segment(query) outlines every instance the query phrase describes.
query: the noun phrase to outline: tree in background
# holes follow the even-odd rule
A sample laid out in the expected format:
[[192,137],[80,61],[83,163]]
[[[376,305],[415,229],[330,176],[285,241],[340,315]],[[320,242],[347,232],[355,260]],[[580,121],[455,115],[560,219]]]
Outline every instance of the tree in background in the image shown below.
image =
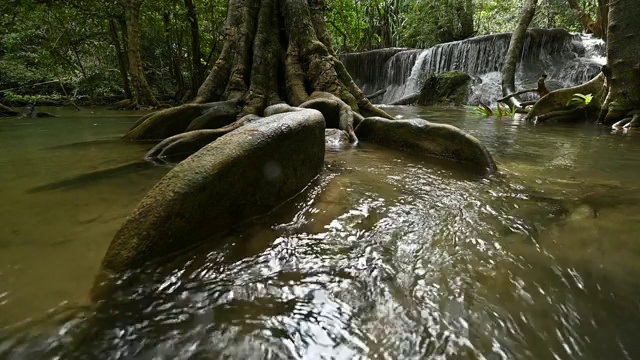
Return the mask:
[[472,0],[412,0],[406,2],[406,6],[405,25],[402,30],[403,45],[410,47],[427,48],[439,43],[455,41],[465,39],[473,36],[476,32],[474,24],[474,14],[475,6]]
[[[142,0],[120,0],[116,2],[104,0],[5,0],[0,3],[0,100],[17,103],[30,102],[44,94],[55,99],[86,95],[94,102],[114,103],[124,97],[131,100],[121,104],[131,107],[153,105],[153,99],[180,103],[192,99],[205,77],[204,71],[210,68],[222,49],[224,33],[222,29],[227,9],[227,0],[159,0],[142,4]],[[363,51],[387,47],[428,47],[441,42],[457,40],[476,35],[511,31],[517,19],[523,0],[501,0],[491,1],[469,0],[327,0],[325,19],[329,35],[337,52]],[[536,16],[532,20],[532,27],[561,27],[573,31],[582,30],[585,19],[594,19],[591,24],[606,24],[606,0],[546,0],[540,2]],[[136,27],[138,35],[128,30],[128,26]],[[125,9],[129,14],[129,26],[126,19]]]
[[132,98],[125,100],[125,102],[118,105],[119,107],[130,108],[136,108],[148,106],[156,108],[159,104],[152,92],[151,88],[146,79],[141,53],[140,40],[140,10],[144,0],[120,0],[120,3],[124,10],[127,34],[126,39],[126,44],[129,74],[131,78],[131,85],[133,89]]
[[372,105],[353,81],[343,65],[335,55],[324,17],[325,5],[324,0],[263,0],[259,1],[229,0],[224,43],[221,53],[192,103],[150,114],[140,119],[124,137],[130,140],[151,140],[166,139],[151,151],[152,156],[168,156],[174,152],[192,152],[223,135],[240,127],[253,120],[252,114],[262,116],[268,106],[285,103],[298,106],[312,99],[323,99],[332,103],[339,118],[339,128],[346,131],[353,137],[353,119],[356,115],[391,117]]
[[[637,57],[640,52],[640,24],[637,20],[640,16],[640,9],[635,0],[617,0],[608,2],[607,25],[607,63],[600,74],[590,81],[580,86],[553,91],[539,99],[528,112],[526,119],[540,121],[566,121],[584,117],[590,112],[596,112],[600,121],[606,124],[613,124],[613,127],[640,127],[640,62]],[[522,50],[525,31],[536,11],[537,0],[527,0],[516,28],[513,33],[503,73],[503,93],[514,93],[513,81],[515,65]],[[509,100],[514,105],[518,105],[517,97],[510,95]]]

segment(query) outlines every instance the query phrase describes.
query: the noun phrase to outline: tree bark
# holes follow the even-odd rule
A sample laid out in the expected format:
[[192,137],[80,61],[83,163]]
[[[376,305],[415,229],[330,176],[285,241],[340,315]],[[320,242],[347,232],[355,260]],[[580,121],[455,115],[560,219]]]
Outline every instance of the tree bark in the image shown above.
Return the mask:
[[[536,12],[537,0],[528,0],[523,8],[517,25],[512,35],[506,57],[505,64],[502,71],[502,92],[503,96],[516,93],[515,82],[515,75],[517,70],[517,66],[522,56],[523,48],[527,29]],[[521,100],[516,96],[508,98],[509,106],[517,108],[521,108]]]
[[583,107],[576,109],[569,106],[569,101],[577,94],[586,95],[591,93],[592,99],[587,109],[595,109],[599,111],[598,120],[606,124],[614,124],[613,127],[640,127],[640,51],[640,24],[637,20],[640,16],[640,9],[637,5],[635,0],[611,0],[607,3],[609,7],[607,35],[607,63],[600,74],[589,82],[574,88],[556,90],[541,98],[533,107],[527,116],[528,120],[574,120],[578,116],[584,119]]
[[132,99],[132,94],[128,76],[126,56],[127,56],[125,51],[122,47],[118,33],[116,24],[115,20],[111,19],[109,21],[109,33],[113,44],[115,48],[116,56],[118,64],[118,68],[120,73],[124,92],[127,99]]
[[607,37],[609,18],[608,14],[609,14],[609,0],[598,0],[598,7],[595,25],[595,29],[594,34],[599,37],[604,39]]
[[611,0],[609,4],[607,39],[607,63],[603,72],[606,78],[607,95],[600,118],[606,123],[612,123],[631,116],[640,109],[640,20],[640,7],[635,0]]
[[354,130],[354,119],[360,120],[365,116],[391,117],[383,111],[373,106],[354,82],[333,51],[324,19],[325,0],[230,0],[225,27],[225,41],[218,59],[213,66],[207,78],[201,86],[193,103],[147,115],[135,124],[125,138],[131,140],[154,140],[171,139],[159,144],[149,156],[168,156],[177,149],[187,149],[194,151],[211,140],[246,123],[247,116],[259,116],[297,109],[283,103],[316,109],[323,113],[328,126],[333,126],[345,131],[352,142],[357,141]]
[[140,27],[139,23],[140,15],[140,9],[144,0],[124,0],[125,17],[127,29],[127,43],[129,71],[134,92],[134,101],[135,107],[146,106],[157,107],[159,104],[152,93],[151,89],[145,77],[143,64],[141,56],[140,41]]
[[598,0],[598,6],[596,20],[594,21],[591,16],[582,9],[576,0],[568,0],[569,5],[578,18],[582,26],[585,33],[591,33],[600,38],[604,38],[606,37],[608,18],[608,4],[609,0]]
[[202,64],[202,56],[201,52],[199,27],[195,5],[192,0],[184,0],[184,3],[187,10],[187,17],[190,25],[191,41],[191,57],[192,61],[191,86],[192,94],[196,94],[202,82],[203,77]]
[[[167,50],[167,54],[169,58],[169,73],[175,85],[175,97],[179,102],[184,96],[186,91],[184,77],[182,73],[181,58],[180,49],[182,44],[178,41],[176,42],[172,32],[171,21],[171,14],[166,10],[163,15],[165,36]],[[179,40],[180,36],[177,37]]]

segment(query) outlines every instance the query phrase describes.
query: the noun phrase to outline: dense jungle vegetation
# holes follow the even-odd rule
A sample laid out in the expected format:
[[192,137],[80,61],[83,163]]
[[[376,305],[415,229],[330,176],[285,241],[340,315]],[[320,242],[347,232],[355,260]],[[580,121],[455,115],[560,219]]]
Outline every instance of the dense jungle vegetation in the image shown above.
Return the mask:
[[[221,50],[224,36],[223,29],[227,8],[227,0],[161,0],[156,2],[137,0],[104,1],[52,0],[7,0],[0,5],[0,102],[9,105],[65,103],[71,100],[83,104],[111,104],[131,96],[132,88],[143,81],[148,83],[151,92],[160,102],[181,103],[192,99]],[[426,48],[438,43],[453,41],[484,34],[512,31],[524,2],[516,0],[327,0],[326,20],[336,52],[354,52],[389,47],[413,47]],[[562,0],[546,0],[541,3],[531,26],[549,28],[559,27],[574,31],[583,31],[577,13],[583,11],[594,18],[598,7],[597,0],[566,1]]]

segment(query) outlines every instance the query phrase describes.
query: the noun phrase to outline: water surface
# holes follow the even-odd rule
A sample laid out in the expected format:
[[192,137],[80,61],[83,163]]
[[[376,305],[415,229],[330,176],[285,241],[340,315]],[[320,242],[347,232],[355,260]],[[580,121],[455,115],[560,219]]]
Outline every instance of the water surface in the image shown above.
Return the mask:
[[139,160],[148,146],[105,141],[67,146],[73,143],[116,138],[136,119],[128,113],[70,114],[53,120],[0,121],[0,196],[4,201],[0,203],[0,325],[6,328],[0,342],[0,358],[247,358],[416,358],[443,357],[457,359],[611,359],[640,357],[639,260],[640,203],[638,197],[640,137],[636,134],[612,134],[608,129],[591,125],[531,125],[505,119],[477,119],[457,110],[409,107],[386,108],[400,117],[420,117],[461,126],[486,144],[502,169],[499,175],[482,178],[443,161],[425,161],[413,156],[369,145],[327,153],[325,171],[305,192],[270,215],[205,244],[162,267],[149,267],[128,276],[137,285],[118,288],[112,301],[69,318],[46,321],[45,311],[64,301],[75,303],[85,296],[114,231],[147,190],[168,170],[164,168],[132,166],[112,174],[75,178],[78,174]]

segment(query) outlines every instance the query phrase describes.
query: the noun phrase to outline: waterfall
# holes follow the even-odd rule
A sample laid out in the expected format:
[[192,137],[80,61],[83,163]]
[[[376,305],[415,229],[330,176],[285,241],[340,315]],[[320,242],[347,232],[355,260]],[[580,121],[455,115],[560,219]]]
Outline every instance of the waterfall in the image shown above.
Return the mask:
[[[474,77],[475,82],[469,103],[492,103],[501,96],[501,72],[511,36],[510,32],[501,34],[487,35],[450,43],[440,44],[428,49],[386,49],[355,54],[347,54],[339,56],[356,82],[367,94],[386,88],[386,93],[380,98],[373,100],[382,103],[389,103],[419,91],[428,76],[450,71],[462,71]],[[586,35],[572,34],[560,29],[529,29],[525,39],[523,53],[516,76],[516,84],[519,88],[534,87],[539,76],[544,73],[548,75],[547,84],[550,89],[573,86],[586,82],[598,74],[605,60],[605,47],[603,41]]]

